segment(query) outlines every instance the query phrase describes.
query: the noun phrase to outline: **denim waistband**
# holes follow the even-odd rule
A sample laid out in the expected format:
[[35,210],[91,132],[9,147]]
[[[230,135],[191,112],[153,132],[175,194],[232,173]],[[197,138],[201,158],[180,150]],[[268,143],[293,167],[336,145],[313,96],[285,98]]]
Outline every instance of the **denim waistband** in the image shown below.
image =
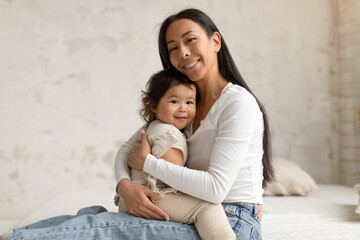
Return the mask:
[[248,211],[253,217],[257,217],[259,212],[259,204],[255,203],[236,202],[231,202],[233,203],[222,203],[223,206],[226,211],[235,215],[239,214],[238,210],[244,208],[248,210]]

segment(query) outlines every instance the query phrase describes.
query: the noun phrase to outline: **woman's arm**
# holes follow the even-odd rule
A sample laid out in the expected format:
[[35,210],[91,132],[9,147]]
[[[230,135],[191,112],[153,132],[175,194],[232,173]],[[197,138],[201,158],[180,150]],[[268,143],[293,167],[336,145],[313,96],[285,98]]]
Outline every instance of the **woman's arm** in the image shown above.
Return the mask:
[[[143,168],[144,171],[159,179],[172,187],[188,194],[207,201],[215,203],[220,203],[225,199],[233,184],[243,161],[247,155],[250,142],[256,128],[262,118],[261,113],[255,101],[246,102],[238,101],[235,99],[226,105],[218,117],[218,132],[213,149],[208,149],[212,152],[208,171],[203,171],[180,167],[163,160],[156,158],[147,152],[141,150],[144,139],[139,143],[135,144],[134,149],[139,149],[132,154],[130,163],[136,168]],[[134,164],[136,161],[141,163]]]
[[120,149],[117,153],[115,159],[115,165],[114,167],[116,180],[117,182],[116,192],[124,199],[125,205],[131,214],[140,217],[151,219],[165,220],[169,220],[169,216],[163,211],[152,203],[149,198],[160,200],[164,197],[139,184],[132,183],[130,179],[130,170],[127,164],[132,147],[136,142],[139,136],[142,129],[139,129]]

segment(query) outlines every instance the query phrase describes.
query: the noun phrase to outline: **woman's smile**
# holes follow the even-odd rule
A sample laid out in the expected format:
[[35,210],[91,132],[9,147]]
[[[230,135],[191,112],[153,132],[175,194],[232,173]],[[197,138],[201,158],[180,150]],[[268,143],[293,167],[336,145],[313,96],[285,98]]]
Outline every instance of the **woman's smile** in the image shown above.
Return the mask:
[[217,61],[217,51],[219,44],[219,39],[213,34],[212,36],[208,36],[207,32],[197,23],[188,19],[179,19],[170,24],[166,32],[166,37],[167,47],[171,64],[179,71],[186,75],[190,79],[193,81],[197,81],[206,77],[211,71],[211,76],[218,74]]
[[183,64],[182,68],[184,68],[186,70],[192,70],[195,66],[200,60],[196,60],[194,61],[189,64],[188,63],[188,62],[184,64]]

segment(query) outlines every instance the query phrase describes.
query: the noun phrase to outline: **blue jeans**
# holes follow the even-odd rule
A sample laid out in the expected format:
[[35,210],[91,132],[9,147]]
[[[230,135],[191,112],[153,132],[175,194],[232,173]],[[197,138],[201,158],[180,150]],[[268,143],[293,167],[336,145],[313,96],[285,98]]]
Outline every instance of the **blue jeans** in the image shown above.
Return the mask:
[[[112,212],[108,212],[105,208],[98,206],[95,206],[81,209],[75,216],[67,215],[54,217],[37,222],[24,227],[14,229],[13,233],[2,235],[0,239],[20,239],[29,240],[27,239],[46,240],[74,239],[85,240],[94,239],[98,240],[119,239],[137,240],[142,239],[156,240],[181,239],[200,239],[195,227],[191,225],[138,218],[130,215]],[[238,239],[261,239],[260,230],[260,222],[251,216],[257,216],[256,208],[256,204],[237,203],[223,204],[230,223],[234,230]]]
[[234,231],[238,239],[244,240],[242,239],[250,240],[262,240],[261,231],[261,222],[258,217],[259,209],[259,205],[251,203],[243,203],[237,202],[235,203],[224,203],[222,204],[230,224]]

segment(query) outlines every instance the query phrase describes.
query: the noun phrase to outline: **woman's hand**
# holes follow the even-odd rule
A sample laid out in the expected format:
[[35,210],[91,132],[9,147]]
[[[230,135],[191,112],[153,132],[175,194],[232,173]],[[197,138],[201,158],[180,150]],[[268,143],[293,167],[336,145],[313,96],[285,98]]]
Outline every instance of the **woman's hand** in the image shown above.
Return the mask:
[[149,219],[153,219],[169,221],[170,219],[168,215],[158,207],[151,202],[149,198],[155,199],[156,200],[160,200],[164,198],[161,195],[152,191],[148,188],[144,186],[139,184],[133,183],[128,179],[123,179],[119,182],[117,191],[124,201],[125,205],[129,211],[129,213],[135,216],[144,218]]
[[130,156],[130,161],[128,162],[128,166],[134,169],[140,170],[144,169],[143,168],[146,156],[151,153],[151,148],[146,134],[144,130],[141,130],[141,135],[140,137],[134,145],[131,151]]

